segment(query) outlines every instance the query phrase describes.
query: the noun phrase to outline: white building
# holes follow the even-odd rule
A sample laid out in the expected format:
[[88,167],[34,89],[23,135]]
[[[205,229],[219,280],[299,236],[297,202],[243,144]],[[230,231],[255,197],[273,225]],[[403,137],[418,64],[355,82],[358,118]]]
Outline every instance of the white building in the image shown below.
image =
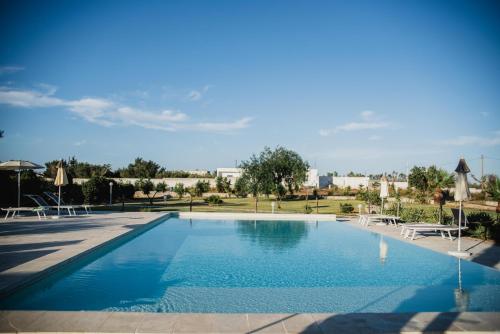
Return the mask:
[[243,170],[242,168],[217,168],[217,177],[219,177],[231,179],[236,179],[242,176]]
[[200,170],[196,169],[194,170],[186,170],[184,171],[190,174],[190,175],[205,176],[210,173],[209,172],[208,170]]
[[217,173],[217,177],[227,178],[227,180],[231,182],[231,186],[235,186],[234,185],[237,179],[241,177],[243,173],[243,169],[241,168],[217,168],[216,173]]
[[361,185],[365,190],[368,186],[369,182],[369,177],[359,177],[337,176],[319,176],[319,184],[320,188],[324,188],[332,186],[335,186],[339,188],[344,189],[348,187],[351,189],[359,189]]
[[[217,177],[228,178],[234,186],[234,183],[238,178],[242,176],[243,172],[243,168],[217,168]],[[319,178],[317,169],[309,169],[306,176],[306,180],[303,186],[310,187],[319,187]]]
[[304,182],[304,186],[307,187],[318,187],[319,185],[319,180],[318,169],[309,169],[306,176],[306,181]]

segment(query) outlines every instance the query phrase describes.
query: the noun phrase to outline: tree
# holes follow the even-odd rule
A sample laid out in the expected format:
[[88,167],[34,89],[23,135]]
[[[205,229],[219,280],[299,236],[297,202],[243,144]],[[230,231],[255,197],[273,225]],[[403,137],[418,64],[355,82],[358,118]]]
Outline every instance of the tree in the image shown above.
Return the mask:
[[127,168],[118,169],[117,172],[121,177],[136,178],[142,178],[147,179],[154,178],[158,175],[164,172],[164,168],[161,168],[160,165],[151,160],[147,161],[142,159],[143,158],[137,157],[133,163],[129,164]]
[[215,181],[216,181],[216,188],[217,192],[222,193],[224,191],[224,187],[223,180],[222,176],[218,176]]
[[153,204],[153,198],[151,197],[150,196],[151,191],[155,188],[153,183],[148,179],[139,179],[135,184],[136,189],[143,192],[144,195],[146,195],[151,205]]
[[174,187],[173,191],[178,195],[179,199],[182,199],[184,195],[186,192],[186,188],[185,188],[183,183],[177,183]]
[[315,187],[313,190],[313,196],[315,196],[316,202],[316,213],[319,213],[319,189]]
[[133,198],[135,193],[135,186],[129,183],[118,183],[117,186],[117,191],[113,192],[118,194],[118,198],[122,203],[122,211],[125,211],[125,200],[127,199],[131,199]]
[[272,176],[266,164],[266,152],[264,151],[259,156],[253,155],[247,161],[243,161],[241,164],[243,171],[242,175],[235,185],[235,189],[238,188],[237,192],[251,193],[255,201],[255,212],[258,212],[258,198],[260,193],[268,193],[272,186]]
[[85,203],[89,204],[100,203],[106,202],[109,197],[109,190],[110,192],[109,182],[113,182],[114,185],[117,185],[112,181],[102,176],[92,176],[88,181],[82,184],[82,190],[84,198]]
[[167,186],[164,182],[160,182],[156,184],[155,189],[155,195],[154,193],[153,198],[156,197],[157,193],[159,192],[163,193],[167,191]]
[[435,203],[439,204],[439,223],[442,223],[443,211],[443,207],[446,201],[449,196],[449,192],[443,189],[453,186],[454,182],[454,176],[443,169],[439,169],[435,166],[431,166],[426,170],[428,187],[428,192],[434,191],[433,198]]
[[248,188],[247,179],[243,177],[239,177],[235,182],[234,187],[234,191],[237,197],[247,197],[248,193]]
[[196,187],[194,186],[186,189],[186,191],[190,196],[190,212],[192,212],[193,199],[196,195],[197,194]]
[[[110,177],[114,176],[111,170],[111,165],[107,164],[100,165],[96,164],[91,164],[86,162],[82,162],[78,161],[74,156],[67,161],[63,159],[63,165],[66,169],[66,172],[71,183],[73,178],[90,178],[94,176]],[[57,171],[57,166],[60,160],[54,160],[45,163],[46,170],[45,170],[44,174],[46,177],[55,178]]]
[[428,186],[427,176],[426,169],[425,167],[419,167],[415,166],[410,170],[409,179],[409,186],[414,188],[421,192],[425,192],[427,190]]
[[205,193],[208,192],[210,190],[210,186],[209,182],[200,180],[195,184],[194,190],[197,197],[202,197],[204,192]]
[[492,199],[497,201],[496,214],[497,212],[497,224],[499,220],[500,208],[500,179],[497,177],[499,176],[491,175],[487,178],[486,191],[487,193]]
[[[264,150],[262,159],[263,169],[272,176],[273,190],[278,199],[278,208],[281,208],[281,200],[288,190],[290,194],[299,189],[306,180],[309,164],[302,159],[299,154],[291,150],[286,149],[282,147],[278,147],[272,152],[267,146]],[[285,191],[283,193],[283,187],[286,187]]]

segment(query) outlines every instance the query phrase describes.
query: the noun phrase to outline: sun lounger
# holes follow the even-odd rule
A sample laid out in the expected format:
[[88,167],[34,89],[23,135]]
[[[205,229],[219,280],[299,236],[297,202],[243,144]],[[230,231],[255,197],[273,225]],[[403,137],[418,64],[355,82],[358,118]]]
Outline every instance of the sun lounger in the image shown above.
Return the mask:
[[[60,203],[62,206],[70,206],[74,209],[84,209],[86,214],[92,213],[91,212],[91,206],[86,204],[78,205],[72,205],[74,204],[68,205],[62,200],[61,198]],[[57,195],[51,192],[47,192],[49,191],[43,193],[56,205],[57,205],[59,199]]]
[[372,222],[383,222],[387,224],[390,224],[394,226],[397,226],[397,221],[401,218],[394,216],[390,215],[374,214],[361,214],[363,215],[359,215],[359,219],[358,221],[361,225],[366,226],[370,226],[368,225]]
[[[405,229],[404,238],[408,238],[411,234],[411,240],[414,240],[417,232],[439,232],[442,238],[446,238],[445,233],[447,234],[451,242],[453,239],[451,233],[459,230],[458,226],[450,225],[426,224],[415,224],[417,225],[406,226]],[[461,227],[461,230],[465,230],[469,227]]]
[[401,224],[401,231],[400,235],[404,235],[409,228],[428,227],[435,227],[437,228],[442,227],[447,225],[439,224],[433,224],[422,222],[418,223],[412,224]]
[[0,210],[5,211],[6,211],[6,216],[5,214],[4,220],[6,220],[10,217],[8,216],[11,215],[11,218],[16,218],[14,217],[20,213],[18,212],[36,212],[38,216],[38,220],[42,220],[42,218],[46,219],[47,217],[45,212],[46,210],[42,207],[18,207],[12,208],[14,207],[11,207],[7,208],[3,208]]
[[[48,211],[51,210],[57,210],[58,206],[54,206],[50,205],[39,195],[26,194],[25,196],[29,198],[37,204],[38,206],[43,208]],[[70,205],[61,205],[59,208],[63,210],[67,210],[68,211],[68,215],[71,216],[76,215],[76,213],[74,207]]]

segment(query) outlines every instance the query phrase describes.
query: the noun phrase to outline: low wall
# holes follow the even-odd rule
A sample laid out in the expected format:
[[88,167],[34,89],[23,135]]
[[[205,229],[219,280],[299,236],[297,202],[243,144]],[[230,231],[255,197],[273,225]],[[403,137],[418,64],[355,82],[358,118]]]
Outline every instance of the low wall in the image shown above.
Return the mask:
[[[169,187],[173,188],[177,183],[182,183],[186,187],[190,187],[195,185],[199,181],[204,181],[209,183],[211,187],[215,187],[216,183],[214,178],[155,178],[149,180],[155,185],[162,182],[166,184],[168,188]],[[127,183],[134,185],[141,178],[109,178],[118,183],[126,184]],[[88,178],[74,178],[73,181],[76,184],[82,184],[88,181]]]

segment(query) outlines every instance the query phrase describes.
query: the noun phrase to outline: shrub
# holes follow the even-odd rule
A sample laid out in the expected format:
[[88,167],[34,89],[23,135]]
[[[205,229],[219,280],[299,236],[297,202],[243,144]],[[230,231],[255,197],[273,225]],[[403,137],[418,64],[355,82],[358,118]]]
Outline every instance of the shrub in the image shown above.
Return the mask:
[[78,184],[69,184],[63,187],[62,188],[62,193],[63,199],[66,204],[79,204],[84,202],[84,195],[82,190],[82,186]]
[[219,205],[223,203],[223,200],[219,197],[221,196],[216,195],[212,195],[208,197],[203,200],[211,206],[214,205]]
[[197,197],[201,197],[202,195],[210,190],[210,186],[209,182],[208,182],[200,180],[195,184],[194,189],[195,194]]
[[235,182],[234,187],[234,191],[237,197],[239,197],[246,198],[248,195],[248,186],[246,178],[242,177],[239,177]]
[[[426,221],[427,220],[429,220],[433,222],[438,223],[439,221],[439,208],[437,208],[427,213]],[[451,224],[453,219],[452,216],[447,213],[447,211],[443,210],[441,219],[443,224]]]
[[425,220],[425,212],[423,209],[413,208],[406,208],[402,210],[401,209],[400,215],[401,219],[406,222],[420,222]]
[[340,203],[340,209],[342,213],[352,213],[354,211],[354,207],[349,203]]
[[177,183],[174,187],[173,191],[176,193],[180,200],[181,200],[186,192],[186,188],[185,188],[183,183]]
[[120,197],[122,199],[132,199],[134,198],[135,190],[135,186],[129,183],[120,183],[122,184],[118,184],[118,197]]
[[[82,185],[82,190],[84,198],[85,203],[90,204],[98,204],[107,202],[109,199],[109,184],[110,180],[101,176],[92,176],[89,180]],[[115,185],[114,181],[110,181]]]
[[484,239],[491,238],[498,240],[499,235],[498,234],[498,228],[494,226],[494,221],[493,217],[489,214],[485,212],[475,212],[467,214],[467,218],[469,225],[468,233],[472,236],[476,237],[480,237]]

